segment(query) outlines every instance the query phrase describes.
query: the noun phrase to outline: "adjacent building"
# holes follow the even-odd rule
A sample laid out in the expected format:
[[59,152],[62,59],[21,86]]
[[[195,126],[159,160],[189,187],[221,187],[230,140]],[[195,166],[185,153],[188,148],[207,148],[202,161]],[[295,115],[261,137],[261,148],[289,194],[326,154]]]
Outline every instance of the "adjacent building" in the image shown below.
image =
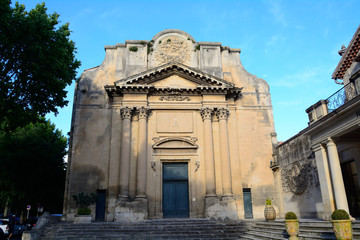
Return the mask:
[[283,198],[284,212],[293,211],[302,217],[329,219],[333,209],[344,209],[354,217],[360,217],[360,87],[360,26],[356,31],[347,48],[343,47],[339,52],[341,59],[332,76],[336,83],[344,85],[341,89],[325,100],[321,100],[309,107],[306,111],[309,117],[309,126],[276,148],[275,162],[272,163],[272,168],[281,175],[282,194]]

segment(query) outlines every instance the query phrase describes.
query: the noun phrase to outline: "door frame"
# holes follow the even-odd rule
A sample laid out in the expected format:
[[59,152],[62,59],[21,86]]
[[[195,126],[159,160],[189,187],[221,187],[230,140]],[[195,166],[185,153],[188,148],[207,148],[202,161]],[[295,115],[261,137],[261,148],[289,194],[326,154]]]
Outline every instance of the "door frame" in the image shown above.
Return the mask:
[[[187,161],[164,161],[160,164],[162,165],[162,185],[161,183],[162,189],[162,207],[163,219],[164,217],[164,211],[163,207],[164,201],[164,183],[167,182],[178,182],[176,181],[182,182],[186,182],[187,186],[187,194],[188,198],[187,199],[187,217],[183,217],[179,216],[179,218],[189,218],[190,216],[190,189],[189,182],[190,184],[189,177],[189,162]],[[164,172],[164,165],[166,165],[177,164],[177,163],[181,164],[182,162],[183,164],[185,163],[187,171],[187,179],[185,180],[174,180],[176,179],[166,181],[166,179],[164,182],[163,170]]]
[[193,208],[191,198],[192,200],[192,194],[193,188],[195,184],[191,184],[191,166],[192,160],[190,159],[183,159],[185,158],[177,159],[176,158],[172,159],[169,158],[163,159],[164,158],[160,159],[160,204],[161,218],[164,218],[163,213],[163,169],[164,163],[187,163],[188,177],[188,181],[187,179],[188,185],[188,199],[189,213],[189,217],[191,217]]

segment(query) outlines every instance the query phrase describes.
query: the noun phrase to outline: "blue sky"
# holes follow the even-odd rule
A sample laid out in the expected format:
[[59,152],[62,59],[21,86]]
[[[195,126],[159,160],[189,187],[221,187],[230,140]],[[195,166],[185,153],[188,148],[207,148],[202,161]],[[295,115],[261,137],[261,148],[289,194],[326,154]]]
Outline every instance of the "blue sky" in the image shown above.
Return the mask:
[[[319,100],[327,98],[341,87],[330,78],[341,57],[337,53],[343,43],[347,47],[360,22],[360,0],[326,1],[322,0],[282,1],[258,1],[254,0],[242,1],[174,1],[170,0],[164,1],[136,1],[54,0],[45,1],[48,13],[59,12],[62,23],[69,22],[72,33],[71,38],[77,45],[77,59],[83,63],[78,70],[78,76],[86,69],[100,65],[104,58],[104,45],[113,45],[130,40],[149,40],[160,31],[167,29],[179,29],[189,33],[198,41],[207,41],[222,42],[223,46],[242,49],[240,56],[242,63],[247,71],[269,82],[274,112],[275,126],[279,141],[283,141],[294,135],[307,126],[308,119],[305,109]],[[68,87],[69,106],[59,110],[57,117],[47,115],[65,135],[70,129],[74,84]],[[25,0],[20,2],[29,10],[41,1]]]

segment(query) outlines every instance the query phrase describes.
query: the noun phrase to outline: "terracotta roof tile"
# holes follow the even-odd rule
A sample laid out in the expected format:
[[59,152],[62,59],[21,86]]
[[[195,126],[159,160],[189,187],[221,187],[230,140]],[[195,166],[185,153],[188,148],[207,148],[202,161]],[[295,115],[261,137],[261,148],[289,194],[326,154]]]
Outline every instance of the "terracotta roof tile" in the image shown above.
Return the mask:
[[343,79],[344,75],[347,70],[351,65],[355,58],[359,57],[358,52],[359,54],[360,48],[360,24],[354,35],[341,59],[332,75],[332,79]]

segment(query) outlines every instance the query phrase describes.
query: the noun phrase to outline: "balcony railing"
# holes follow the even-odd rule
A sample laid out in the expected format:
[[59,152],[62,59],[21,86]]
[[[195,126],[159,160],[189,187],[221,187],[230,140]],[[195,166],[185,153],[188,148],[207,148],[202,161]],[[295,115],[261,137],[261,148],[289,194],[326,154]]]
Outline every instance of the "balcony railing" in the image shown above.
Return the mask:
[[330,96],[327,100],[328,111],[329,113],[333,111],[352,99],[358,95],[359,95],[359,81],[354,81],[356,82],[351,82],[346,85]]

